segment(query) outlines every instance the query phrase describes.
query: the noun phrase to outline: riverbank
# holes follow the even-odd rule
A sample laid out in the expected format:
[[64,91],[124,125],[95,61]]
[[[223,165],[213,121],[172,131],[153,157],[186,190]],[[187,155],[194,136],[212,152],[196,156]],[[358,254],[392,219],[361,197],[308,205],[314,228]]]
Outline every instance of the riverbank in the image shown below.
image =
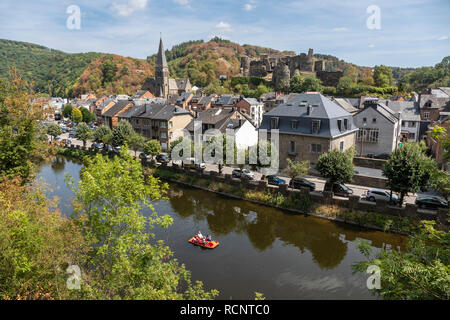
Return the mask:
[[293,195],[286,196],[279,192],[261,191],[248,190],[241,185],[232,185],[225,183],[212,181],[208,179],[198,177],[166,169],[160,166],[155,167],[147,167],[145,173],[154,175],[164,180],[207,191],[216,193],[223,196],[252,202],[257,204],[271,207],[283,210],[292,213],[309,215],[333,221],[345,223],[379,231],[388,232],[404,235],[409,235],[419,226],[421,219],[414,217],[404,217],[393,215],[361,211],[342,207],[332,204],[319,204],[314,202],[309,195],[300,193]]

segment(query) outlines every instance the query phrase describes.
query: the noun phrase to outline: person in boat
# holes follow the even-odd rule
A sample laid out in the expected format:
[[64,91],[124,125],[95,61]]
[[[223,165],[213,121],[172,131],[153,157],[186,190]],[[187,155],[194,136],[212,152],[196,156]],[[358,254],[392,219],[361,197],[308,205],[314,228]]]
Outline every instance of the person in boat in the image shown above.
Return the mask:
[[211,235],[207,235],[206,240],[207,241],[212,241],[212,239]]
[[197,237],[199,238],[197,239],[204,239],[204,237],[201,232],[202,231],[198,231]]

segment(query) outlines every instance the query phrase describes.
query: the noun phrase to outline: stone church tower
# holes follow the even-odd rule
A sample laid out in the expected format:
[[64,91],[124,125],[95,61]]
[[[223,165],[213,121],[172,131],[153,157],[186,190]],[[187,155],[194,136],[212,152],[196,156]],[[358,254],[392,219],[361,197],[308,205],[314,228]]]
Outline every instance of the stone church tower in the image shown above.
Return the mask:
[[155,77],[157,88],[157,93],[161,97],[167,99],[169,94],[169,68],[167,62],[163,45],[162,39],[160,39],[159,49],[156,61],[155,70]]

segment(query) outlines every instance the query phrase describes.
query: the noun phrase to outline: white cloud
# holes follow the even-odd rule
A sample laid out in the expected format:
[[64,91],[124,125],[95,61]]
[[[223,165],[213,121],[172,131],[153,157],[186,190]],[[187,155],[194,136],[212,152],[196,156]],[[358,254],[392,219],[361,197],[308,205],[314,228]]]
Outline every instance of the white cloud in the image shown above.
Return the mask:
[[246,11],[250,11],[256,8],[256,5],[249,3],[248,3],[244,5],[244,10]]
[[121,16],[130,16],[134,11],[144,9],[146,8],[148,0],[128,0],[126,4],[121,4],[113,3],[112,8],[115,11]]
[[232,32],[233,30],[230,24],[222,21],[214,27],[220,32]]
[[375,44],[369,44],[368,47],[370,48],[374,48],[375,46]]
[[445,35],[440,37],[436,40],[442,41],[440,40],[447,40],[448,38],[449,37]]
[[335,27],[337,28],[333,28],[333,31],[337,32],[341,31],[345,31],[348,29],[345,27]]

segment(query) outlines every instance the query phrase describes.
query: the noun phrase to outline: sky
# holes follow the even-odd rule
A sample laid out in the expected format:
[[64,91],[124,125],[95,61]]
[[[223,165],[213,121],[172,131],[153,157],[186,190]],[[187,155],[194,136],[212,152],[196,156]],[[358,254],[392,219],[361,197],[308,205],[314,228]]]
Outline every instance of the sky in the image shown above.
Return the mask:
[[450,54],[450,0],[286,0],[282,1],[266,0],[62,0],[0,0],[0,38],[34,43],[67,52],[98,52],[111,53],[138,58],[144,58],[157,52],[161,33],[166,50],[184,41],[202,39],[207,41],[216,35],[241,44],[250,44],[282,50],[291,50],[299,54],[313,48],[315,53],[330,54],[346,61],[365,66],[384,65],[406,67],[432,66]]

